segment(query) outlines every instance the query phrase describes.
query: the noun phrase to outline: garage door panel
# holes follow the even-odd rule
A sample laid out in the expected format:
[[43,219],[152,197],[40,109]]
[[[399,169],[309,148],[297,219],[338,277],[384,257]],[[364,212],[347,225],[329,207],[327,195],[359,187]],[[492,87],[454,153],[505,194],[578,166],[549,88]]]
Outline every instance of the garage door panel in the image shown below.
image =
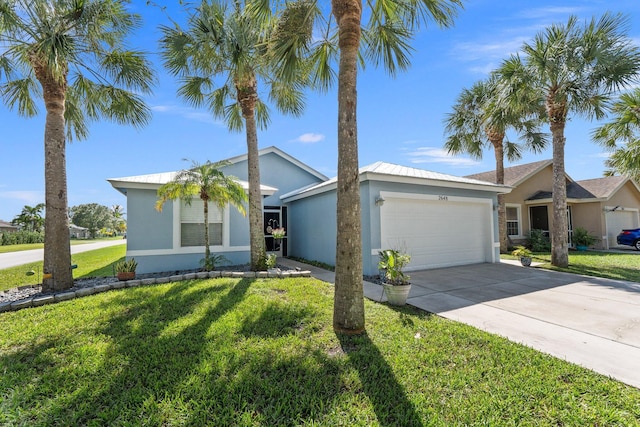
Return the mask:
[[637,228],[638,224],[637,220],[638,216],[637,212],[629,210],[625,211],[621,210],[606,212],[606,218],[607,236],[610,247],[618,245],[617,244],[616,238],[622,229],[630,229]]
[[381,234],[383,248],[396,248],[405,250],[413,257],[409,269],[421,269],[486,262],[491,260],[490,251],[492,247],[490,213],[486,203],[439,201],[418,199],[388,198],[381,210]]

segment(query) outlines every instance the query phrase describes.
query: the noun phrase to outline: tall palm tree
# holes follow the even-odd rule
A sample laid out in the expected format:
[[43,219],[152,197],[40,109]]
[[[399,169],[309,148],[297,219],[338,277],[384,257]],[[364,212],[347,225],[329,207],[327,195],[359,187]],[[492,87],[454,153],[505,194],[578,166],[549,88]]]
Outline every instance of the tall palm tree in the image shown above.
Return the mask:
[[[546,119],[549,124],[552,137],[553,155],[553,221],[551,233],[552,247],[551,263],[555,266],[564,267],[568,265],[567,209],[564,149],[566,141],[564,131],[570,114],[580,115],[590,119],[600,119],[605,116],[607,104],[614,91],[635,80],[640,69],[640,52],[627,35],[627,19],[621,15],[604,14],[600,19],[593,18],[582,26],[575,16],[570,17],[566,25],[556,24],[552,25],[536,35],[531,43],[525,43],[522,48],[524,58],[515,55],[503,63],[499,71],[502,78],[518,80],[521,91],[537,93],[545,99]],[[518,101],[519,97],[515,96],[505,102]]]
[[45,199],[46,211],[45,226],[44,269],[48,278],[43,280],[43,290],[59,290],[73,286],[68,229],[68,205],[65,152],[66,138],[87,138],[89,122],[105,117],[122,124],[145,125],[150,117],[150,112],[138,94],[150,92],[154,77],[151,67],[140,52],[127,50],[124,43],[126,36],[140,24],[140,18],[126,11],[125,0],[0,0],[0,95],[7,106],[25,117],[38,114],[38,100],[42,100],[46,109],[44,140],[45,162]]
[[[507,132],[510,128],[518,134],[526,149],[536,152],[542,151],[547,143],[546,135],[540,132],[542,109],[531,108],[538,99],[533,99],[526,103],[527,111],[516,111],[507,104],[500,102],[501,84],[496,75],[492,75],[486,80],[477,82],[469,89],[464,89],[458,97],[451,113],[447,115],[445,122],[445,132],[448,136],[444,147],[452,154],[468,153],[474,158],[481,159],[483,152],[487,145],[493,148],[496,167],[496,184],[504,184],[504,158],[514,162],[522,157],[522,146],[508,139]],[[505,196],[501,194],[498,197],[498,211],[500,252],[505,253],[508,249],[508,240],[506,222]]]
[[213,268],[210,251],[209,220],[209,202],[214,203],[221,211],[229,204],[235,206],[244,216],[245,210],[243,203],[247,201],[247,195],[241,184],[238,183],[235,177],[225,175],[220,169],[230,164],[224,161],[213,163],[208,161],[202,164],[192,161],[192,167],[178,172],[172,181],[161,186],[157,191],[158,197],[156,204],[156,210],[161,211],[165,201],[180,199],[190,206],[193,198],[197,196],[203,203],[204,238],[205,254],[203,266],[207,271]]
[[[282,78],[282,73],[278,72],[269,43],[271,36],[286,27],[286,16],[274,16],[267,2],[249,0],[242,2],[227,3],[220,0],[204,0],[190,15],[187,28],[183,29],[178,26],[161,28],[163,35],[161,44],[165,67],[173,74],[180,77],[181,83],[178,94],[196,107],[206,106],[215,117],[224,118],[231,131],[240,131],[244,127],[246,134],[248,165],[251,268],[257,270],[261,268],[266,255],[263,227],[262,198],[260,191],[260,176],[257,128],[266,128],[269,121],[269,111],[267,105],[259,98],[258,85],[268,86],[268,97],[281,112],[297,116],[302,113],[304,105],[302,75],[289,66],[287,79]],[[281,31],[278,36],[285,38]]]
[[636,88],[632,91],[621,95],[617,101],[613,103],[611,110],[613,114],[612,120],[597,128],[593,133],[593,140],[614,151],[604,163],[609,169],[605,174],[612,175],[616,172],[636,179],[640,179],[640,89]]
[[[362,243],[357,124],[357,79],[358,65],[368,61],[376,66],[382,63],[386,71],[393,77],[398,70],[406,70],[410,64],[411,40],[421,24],[431,21],[442,27],[451,26],[458,9],[462,7],[462,0],[377,0],[366,3],[367,9],[363,23],[363,4],[361,0],[331,0],[331,16],[322,17],[320,7],[316,4],[305,17],[306,21],[314,21],[318,24],[310,54],[313,85],[327,90],[336,75],[332,65],[338,63],[338,118],[337,122],[338,138],[337,233],[333,327],[337,333],[358,334],[365,331],[365,320],[362,275]],[[300,53],[298,49],[277,50],[277,64],[290,64],[296,61],[290,58]],[[289,42],[293,48],[305,45],[301,37],[290,37]]]
[[24,230],[31,231],[41,231],[44,224],[44,219],[41,214],[45,207],[45,203],[40,203],[32,207],[32,206],[25,205],[22,210],[21,213],[12,220],[12,225],[18,225],[22,226]]

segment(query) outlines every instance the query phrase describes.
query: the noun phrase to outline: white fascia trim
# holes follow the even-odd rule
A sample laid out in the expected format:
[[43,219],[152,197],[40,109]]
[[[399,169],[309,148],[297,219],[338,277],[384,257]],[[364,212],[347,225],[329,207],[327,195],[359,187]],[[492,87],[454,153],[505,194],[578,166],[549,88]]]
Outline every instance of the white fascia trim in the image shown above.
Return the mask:
[[399,175],[392,175],[380,174],[372,172],[365,172],[361,177],[360,181],[371,181],[392,182],[394,183],[424,185],[439,187],[463,189],[492,192],[502,194],[510,193],[513,189],[512,187],[504,185],[492,184],[481,184],[450,181],[439,180],[424,178],[397,176]]
[[[603,198],[579,199],[568,198],[566,201],[568,205],[569,203],[574,204],[582,204],[598,202],[603,202],[607,200]],[[548,198],[549,199],[526,200],[524,201],[525,205],[539,205],[552,204],[554,199]]]
[[604,207],[605,213],[617,212],[618,211],[633,211],[637,212],[640,211],[640,209],[637,208],[623,207],[618,206],[616,210],[614,211],[612,210],[617,207],[615,206],[606,206]]
[[[204,245],[201,247],[188,247],[176,249],[166,249],[144,250],[127,250],[127,257],[140,256],[150,256],[173,255],[203,254],[204,254],[205,249]],[[212,246],[211,248],[212,252],[222,252],[226,253],[231,252],[237,252],[250,251],[250,246],[225,247],[221,246]]]

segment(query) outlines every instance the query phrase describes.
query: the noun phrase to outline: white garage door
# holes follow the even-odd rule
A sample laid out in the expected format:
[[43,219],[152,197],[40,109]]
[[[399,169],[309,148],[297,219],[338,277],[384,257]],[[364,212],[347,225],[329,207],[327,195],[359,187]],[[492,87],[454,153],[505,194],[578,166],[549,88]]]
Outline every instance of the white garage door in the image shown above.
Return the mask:
[[617,246],[616,236],[624,229],[632,229],[638,227],[638,212],[630,210],[617,210],[615,211],[610,211],[605,213],[606,219],[607,234],[609,245],[609,247]]
[[381,238],[382,248],[393,248],[405,250],[413,257],[408,269],[413,270],[488,262],[493,262],[493,247],[492,204],[474,199],[443,197],[439,199],[427,198],[398,198],[384,195],[385,202],[381,209]]

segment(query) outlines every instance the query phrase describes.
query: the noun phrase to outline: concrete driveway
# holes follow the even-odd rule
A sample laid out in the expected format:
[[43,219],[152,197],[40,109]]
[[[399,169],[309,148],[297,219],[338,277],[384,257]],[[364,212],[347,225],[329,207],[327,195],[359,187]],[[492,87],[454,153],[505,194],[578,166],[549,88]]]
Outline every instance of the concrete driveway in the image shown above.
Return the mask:
[[[484,264],[411,272],[412,290],[407,303],[422,309],[456,321],[462,322],[526,345],[538,350],[580,365],[633,386],[640,388],[640,283],[611,280],[502,264]],[[380,300],[380,286],[368,284],[365,292],[369,298]]]

